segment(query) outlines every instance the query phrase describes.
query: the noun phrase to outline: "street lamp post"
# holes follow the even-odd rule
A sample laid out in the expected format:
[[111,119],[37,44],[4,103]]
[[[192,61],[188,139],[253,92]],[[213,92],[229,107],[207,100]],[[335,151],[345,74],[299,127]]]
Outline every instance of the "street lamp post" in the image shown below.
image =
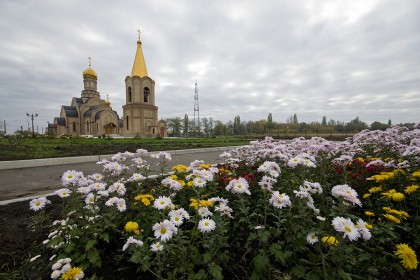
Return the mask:
[[35,138],[34,129],[34,118],[38,116],[38,113],[32,114],[26,113],[27,116],[31,118],[32,124],[32,134],[33,138]]

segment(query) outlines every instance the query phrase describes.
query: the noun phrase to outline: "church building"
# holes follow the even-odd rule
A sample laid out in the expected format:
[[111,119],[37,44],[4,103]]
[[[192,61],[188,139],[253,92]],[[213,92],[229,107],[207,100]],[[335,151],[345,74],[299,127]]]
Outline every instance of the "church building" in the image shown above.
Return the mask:
[[82,90],[81,97],[73,97],[70,106],[62,105],[59,117],[54,118],[54,122],[48,124],[48,134],[52,136],[69,135],[79,136],[84,135],[100,136],[105,135],[118,135],[130,137],[167,137],[166,122],[163,120],[158,121],[158,108],[155,104],[155,82],[148,75],[142,49],[142,44],[139,36],[137,43],[137,48],[131,74],[125,78],[125,97],[126,103],[123,107],[123,118],[121,119],[116,111],[112,109],[109,99],[103,100],[97,90],[98,75],[91,67],[90,57],[89,60],[89,68],[83,71],[84,90]]

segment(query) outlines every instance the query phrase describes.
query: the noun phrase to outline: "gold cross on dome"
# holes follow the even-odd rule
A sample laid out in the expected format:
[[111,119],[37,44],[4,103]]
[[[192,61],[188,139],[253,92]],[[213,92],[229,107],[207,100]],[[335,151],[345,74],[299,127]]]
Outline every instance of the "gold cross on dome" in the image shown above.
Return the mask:
[[91,67],[91,63],[92,59],[91,57],[88,57],[89,65],[89,67]]
[[140,41],[140,33],[141,33],[140,29],[137,30],[138,34],[138,38]]

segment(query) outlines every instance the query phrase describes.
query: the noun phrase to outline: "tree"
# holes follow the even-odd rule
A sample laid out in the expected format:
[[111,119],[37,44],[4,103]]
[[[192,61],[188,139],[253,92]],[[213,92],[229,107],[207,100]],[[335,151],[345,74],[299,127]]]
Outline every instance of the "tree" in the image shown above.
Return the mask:
[[203,130],[205,135],[208,136],[210,135],[210,123],[208,119],[204,117],[205,118],[201,118],[201,123],[203,126]]
[[237,135],[241,134],[241,124],[240,117],[239,115],[234,118],[233,127],[233,134]]
[[270,134],[270,131],[273,127],[272,113],[269,113],[267,119],[267,125],[268,131]]
[[225,135],[225,126],[221,121],[217,120],[215,121],[214,130],[214,134],[219,136],[224,135]]
[[294,114],[293,119],[293,124],[298,124],[298,121],[297,116],[298,115]]
[[388,127],[391,127],[392,125],[391,119],[389,119],[388,122]]
[[326,117],[324,116],[323,115],[322,121],[322,125],[325,126],[327,125]]
[[187,114],[184,115],[183,128],[183,134],[186,139],[188,137],[189,129],[189,119]]

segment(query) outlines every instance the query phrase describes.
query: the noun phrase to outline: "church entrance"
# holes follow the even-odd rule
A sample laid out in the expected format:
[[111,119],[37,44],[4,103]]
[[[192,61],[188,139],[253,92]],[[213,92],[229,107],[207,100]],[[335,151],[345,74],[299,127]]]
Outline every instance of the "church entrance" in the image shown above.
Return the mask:
[[105,134],[109,134],[107,135],[113,134],[117,134],[116,127],[116,125],[112,123],[109,123],[104,126],[105,130]]
[[164,129],[162,126],[160,129],[160,136],[162,137],[166,136],[164,134]]

